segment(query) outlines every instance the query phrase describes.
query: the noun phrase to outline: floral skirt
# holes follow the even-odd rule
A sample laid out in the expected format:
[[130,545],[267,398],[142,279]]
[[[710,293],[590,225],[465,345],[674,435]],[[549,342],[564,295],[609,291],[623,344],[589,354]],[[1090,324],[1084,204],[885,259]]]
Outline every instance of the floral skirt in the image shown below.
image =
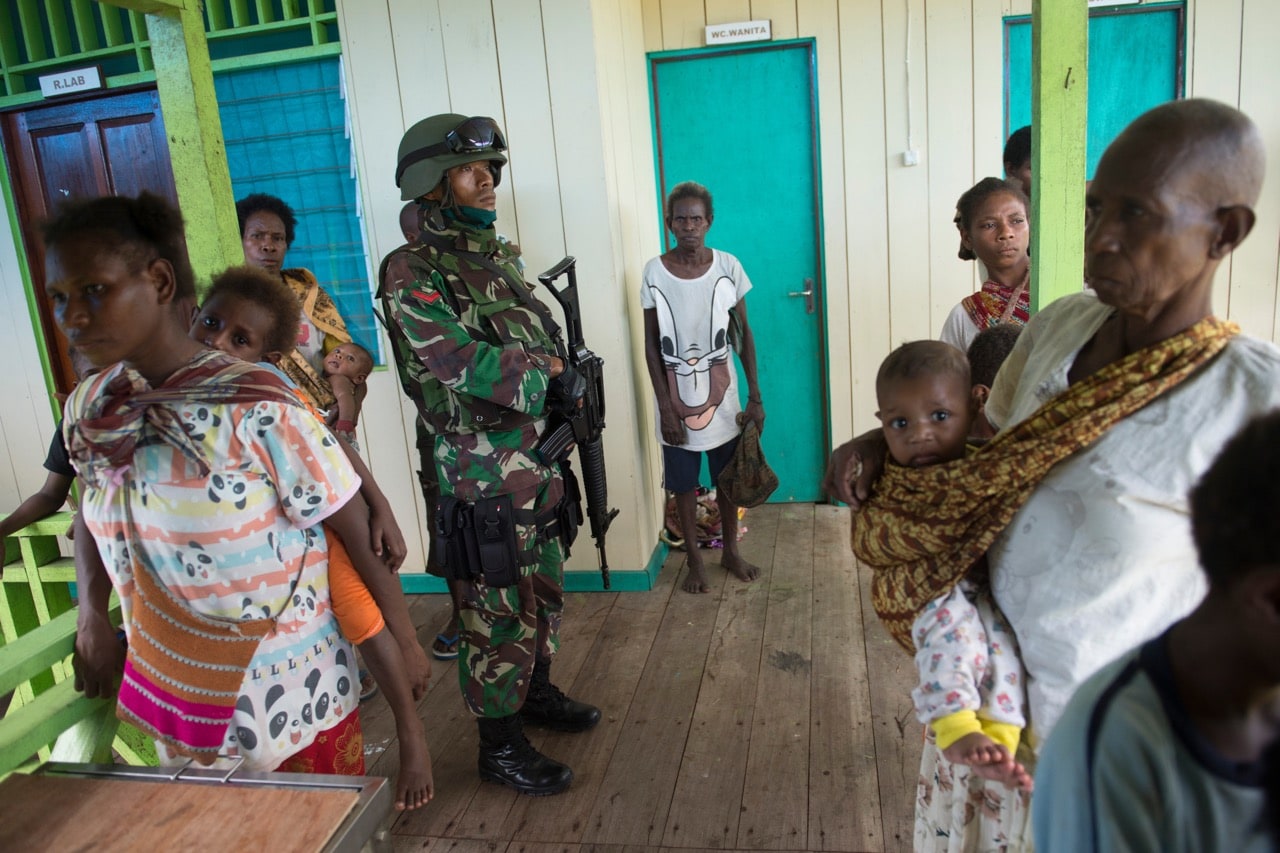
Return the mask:
[[[1007,789],[1001,784],[971,773],[967,765],[952,764],[941,754],[930,731],[926,736],[922,754],[915,813],[914,848],[916,852],[951,853],[1008,853],[1032,850],[1032,833],[1030,819],[1030,795]],[[1034,765],[1034,755],[1024,742],[1019,745],[1018,758],[1031,771]]]

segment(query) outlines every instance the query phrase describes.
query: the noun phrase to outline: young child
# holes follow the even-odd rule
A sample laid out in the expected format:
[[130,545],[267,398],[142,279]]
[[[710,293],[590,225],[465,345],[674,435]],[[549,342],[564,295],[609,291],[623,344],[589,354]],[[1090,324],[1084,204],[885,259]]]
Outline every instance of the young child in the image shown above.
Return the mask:
[[995,431],[985,417],[985,405],[999,369],[1014,347],[1023,326],[1015,324],[999,324],[983,330],[977,335],[969,346],[967,354],[970,370],[972,387],[978,407],[970,433],[970,439],[984,441],[994,437]]
[[327,413],[326,420],[329,426],[349,444],[357,449],[355,430],[359,415],[366,380],[374,365],[373,357],[365,348],[353,342],[338,344],[325,358],[323,376],[330,386],[337,402]]
[[1032,816],[1036,851],[1145,850],[1182,851],[1272,851],[1280,848],[1280,598],[1280,412],[1256,418],[1228,443],[1189,495],[1192,534],[1209,591],[1197,609],[1169,629],[1101,669],[1077,689],[1039,756]]
[[[971,765],[979,775],[1001,781],[1008,786],[1030,790],[1032,780],[1024,767],[1013,758],[1025,723],[1022,676],[1015,639],[986,590],[972,574],[918,614],[912,629],[921,684],[912,692],[919,720],[932,728],[938,745],[950,761]],[[917,468],[962,460],[978,405],[964,353],[940,341],[917,341],[900,346],[883,361],[876,378],[878,412],[891,458],[900,465]]]
[[[353,690],[352,653],[331,612],[328,581],[329,543],[318,525],[322,522],[338,532],[390,621],[408,616],[396,582],[368,545],[368,514],[356,475],[326,431],[301,409],[275,375],[189,339],[189,315],[180,306],[195,293],[180,214],[161,198],[145,193],[137,198],[107,197],[67,203],[45,227],[47,288],[57,322],[71,345],[104,371],[79,386],[66,403],[64,439],[84,492],[76,524],[77,576],[80,598],[75,655],[76,683],[90,698],[118,691],[117,713],[155,735],[164,761],[187,756],[208,764],[221,754],[239,755],[247,769],[362,774],[362,738]],[[432,795],[429,758],[419,725],[407,742],[395,799],[400,808],[420,806]],[[129,645],[125,659],[106,609],[113,587],[123,606]],[[414,707],[402,680],[387,687],[394,707]],[[97,567],[80,558],[95,548],[102,561]]]
[[[276,364],[297,337],[297,301],[285,282],[253,266],[231,267],[214,278],[189,332],[191,338],[247,361]],[[379,685],[385,688],[388,681],[402,682],[399,693],[408,688],[416,699],[421,697],[431,666],[410,623],[406,628],[402,619],[389,632],[383,615],[335,532],[326,527],[330,545],[329,580],[334,611],[344,635],[358,647]],[[372,491],[367,500],[372,504],[386,501],[355,449],[340,441],[348,460],[361,478],[362,491]],[[402,745],[420,723],[414,707],[402,708],[392,704]],[[318,415],[298,388],[290,383],[293,391],[314,414]],[[331,353],[331,357],[350,344],[342,344]],[[410,678],[408,673],[425,673],[425,677]],[[425,766],[430,773],[429,755]],[[409,766],[402,755],[402,766]],[[388,698],[396,694],[386,690]]]

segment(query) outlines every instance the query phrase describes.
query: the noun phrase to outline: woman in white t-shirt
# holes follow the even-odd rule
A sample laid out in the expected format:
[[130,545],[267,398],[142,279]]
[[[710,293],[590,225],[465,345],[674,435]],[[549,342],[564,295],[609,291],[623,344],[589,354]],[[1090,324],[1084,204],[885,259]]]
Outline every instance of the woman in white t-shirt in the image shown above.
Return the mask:
[[[679,183],[666,199],[665,222],[677,242],[674,248],[646,263],[641,298],[645,321],[646,361],[656,397],[658,431],[664,450],[664,487],[675,494],[679,521],[686,540],[688,572],[681,588],[688,592],[710,592],[701,555],[696,545],[696,495],[702,455],[705,451],[713,483],[732,455],[740,433],[737,375],[730,355],[736,345],[748,386],[748,402],[744,414],[762,431],[765,417],[758,384],[754,338],[748,324],[745,297],[752,284],[735,256],[705,246],[705,238],[713,220],[713,201],[708,189],[694,182]],[[724,544],[723,567],[747,583],[758,578],[759,569],[742,558],[737,548],[737,507],[720,491],[716,492]]]

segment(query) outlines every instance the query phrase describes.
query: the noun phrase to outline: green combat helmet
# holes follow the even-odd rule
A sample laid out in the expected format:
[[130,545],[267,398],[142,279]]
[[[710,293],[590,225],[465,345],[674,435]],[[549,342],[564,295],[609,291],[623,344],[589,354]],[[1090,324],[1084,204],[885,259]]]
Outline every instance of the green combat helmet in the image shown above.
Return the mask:
[[401,200],[414,200],[432,191],[450,168],[485,159],[493,165],[495,187],[501,182],[501,166],[507,162],[505,137],[494,120],[487,117],[469,117],[459,114],[440,114],[419,121],[407,130],[399,144],[395,183],[401,190]]

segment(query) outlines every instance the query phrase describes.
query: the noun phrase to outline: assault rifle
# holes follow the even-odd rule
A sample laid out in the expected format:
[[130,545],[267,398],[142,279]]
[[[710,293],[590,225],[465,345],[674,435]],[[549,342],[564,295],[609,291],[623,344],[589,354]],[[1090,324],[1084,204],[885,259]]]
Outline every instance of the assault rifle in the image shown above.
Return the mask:
[[[564,416],[547,431],[536,449],[545,460],[563,460],[572,444],[576,443],[582,470],[582,479],[591,534],[596,543],[604,589],[611,588],[605,546],[605,535],[618,510],[608,508],[607,489],[602,440],[605,409],[603,382],[603,360],[586,347],[583,335],[575,272],[576,258],[567,256],[551,269],[539,275],[538,279],[551,293],[563,310],[566,321],[564,359],[585,379],[585,391],[581,406]],[[568,285],[558,290],[551,284],[567,273]]]

